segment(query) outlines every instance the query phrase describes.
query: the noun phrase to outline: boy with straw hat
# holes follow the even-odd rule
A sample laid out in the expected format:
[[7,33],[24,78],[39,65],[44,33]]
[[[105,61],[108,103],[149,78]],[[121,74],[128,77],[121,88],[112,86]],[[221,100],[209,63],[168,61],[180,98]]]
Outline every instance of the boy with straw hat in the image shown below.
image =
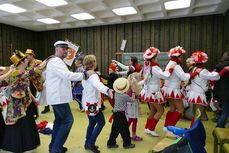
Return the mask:
[[127,102],[132,102],[132,99],[126,94],[125,94],[129,89],[130,85],[128,80],[125,78],[119,78],[114,82],[113,87],[114,91],[115,89],[114,100],[113,117],[113,121],[110,135],[109,139],[107,142],[107,147],[110,148],[117,148],[118,146],[116,143],[116,138],[118,137],[119,133],[121,134],[123,141],[123,147],[126,149],[135,147],[135,144],[131,144],[131,140],[129,128],[127,119],[125,113],[125,111],[127,107]]

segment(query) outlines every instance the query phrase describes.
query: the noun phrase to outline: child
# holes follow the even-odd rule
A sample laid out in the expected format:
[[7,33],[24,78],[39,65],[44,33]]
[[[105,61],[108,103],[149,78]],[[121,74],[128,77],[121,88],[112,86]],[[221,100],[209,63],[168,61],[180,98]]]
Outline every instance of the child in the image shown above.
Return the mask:
[[123,141],[123,147],[126,149],[135,147],[135,144],[131,144],[130,132],[129,129],[127,120],[125,115],[125,111],[127,107],[127,102],[131,102],[132,101],[130,97],[129,96],[125,94],[129,89],[129,82],[127,79],[123,78],[119,78],[114,82],[113,87],[115,91],[114,96],[114,100],[113,117],[113,121],[110,136],[108,141],[107,142],[107,147],[110,148],[117,148],[118,146],[116,143],[116,138],[117,138],[119,134],[121,134]]
[[[113,89],[113,85],[114,81],[118,78],[118,74],[116,74],[117,70],[117,65],[115,63],[111,63],[109,66],[109,73],[108,71],[109,75],[107,76],[105,75],[101,75],[102,78],[106,80],[107,80],[107,86],[111,89]],[[111,106],[114,107],[114,104],[113,99],[112,99],[108,97],[108,100]]]
[[137,136],[136,134],[137,124],[139,112],[140,105],[139,98],[138,98],[140,94],[141,90],[140,85],[137,83],[142,80],[141,79],[140,73],[139,73],[133,72],[135,73],[130,74],[128,78],[128,80],[130,84],[130,88],[127,94],[131,97],[132,97],[133,101],[134,102],[128,102],[127,105],[126,115],[127,115],[129,127],[130,126],[132,122],[132,135],[131,139],[134,141],[141,141],[143,140],[142,137]]

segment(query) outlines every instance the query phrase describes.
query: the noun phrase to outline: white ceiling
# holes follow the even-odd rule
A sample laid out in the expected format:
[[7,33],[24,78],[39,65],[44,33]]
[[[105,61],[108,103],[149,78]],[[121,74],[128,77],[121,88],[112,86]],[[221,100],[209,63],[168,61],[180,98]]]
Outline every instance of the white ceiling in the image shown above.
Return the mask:
[[[0,10],[0,22],[3,23],[16,26],[35,31],[44,31],[48,30],[61,29],[83,27],[102,25],[131,22],[153,20],[175,18],[179,17],[194,16],[198,16],[203,15],[224,13],[229,7],[229,0],[192,0],[190,8],[176,10],[166,11],[163,3],[170,0],[64,0],[68,2],[67,5],[56,7],[49,7],[34,0],[0,0],[0,4],[10,3],[23,8],[27,10],[27,12],[17,14],[13,14],[5,12]],[[133,15],[124,16],[120,17],[111,10],[115,8],[125,7],[127,6],[131,6],[135,8],[138,13]],[[74,18],[69,15],[71,14],[80,13],[85,12],[89,13],[95,17],[95,19],[81,21]],[[61,23],[49,25],[36,21],[36,20],[42,18],[52,18],[60,21]]]

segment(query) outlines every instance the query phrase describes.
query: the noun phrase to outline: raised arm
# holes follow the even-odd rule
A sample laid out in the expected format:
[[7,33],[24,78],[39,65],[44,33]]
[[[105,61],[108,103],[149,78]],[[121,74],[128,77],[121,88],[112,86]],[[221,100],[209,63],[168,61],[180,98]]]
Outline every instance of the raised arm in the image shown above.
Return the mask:
[[205,69],[201,71],[199,75],[201,79],[202,78],[208,80],[219,80],[220,78],[220,76],[218,72],[210,72],[206,69]]
[[101,92],[107,95],[109,95],[109,88],[102,83],[99,78],[97,74],[93,74],[88,78],[90,79],[88,79],[93,86]]
[[158,78],[165,79],[165,80],[169,78],[170,76],[170,72],[168,71],[162,71],[162,69],[158,66],[153,66],[152,69],[153,74],[155,74]]
[[74,81],[79,81],[83,80],[84,76],[84,74],[82,73],[76,73],[69,71],[67,67],[61,59],[57,59],[57,58],[54,60],[49,61],[48,65],[49,67],[49,71],[53,72],[55,74],[60,77],[60,78],[69,80]]
[[190,74],[189,73],[185,73],[181,67],[180,65],[176,65],[174,68],[173,74],[174,72],[181,80],[188,81],[190,78]]
[[129,71],[127,70],[129,70],[129,66],[127,66],[115,60],[113,60],[111,61],[115,63],[123,70]]

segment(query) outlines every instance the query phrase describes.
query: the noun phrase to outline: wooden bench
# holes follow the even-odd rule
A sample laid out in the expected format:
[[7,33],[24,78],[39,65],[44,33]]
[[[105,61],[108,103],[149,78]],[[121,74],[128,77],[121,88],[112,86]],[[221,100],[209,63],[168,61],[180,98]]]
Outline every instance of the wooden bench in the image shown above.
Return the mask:
[[152,151],[152,153],[160,151],[169,146],[173,144],[175,140],[173,139],[171,139],[166,137],[164,138],[155,145]]
[[223,145],[223,153],[229,153],[229,143],[227,143]]
[[219,149],[220,149],[220,153],[223,153],[223,144],[225,143],[229,143],[229,128],[215,128],[213,132],[214,140],[214,153],[218,153],[218,145],[220,146]]

